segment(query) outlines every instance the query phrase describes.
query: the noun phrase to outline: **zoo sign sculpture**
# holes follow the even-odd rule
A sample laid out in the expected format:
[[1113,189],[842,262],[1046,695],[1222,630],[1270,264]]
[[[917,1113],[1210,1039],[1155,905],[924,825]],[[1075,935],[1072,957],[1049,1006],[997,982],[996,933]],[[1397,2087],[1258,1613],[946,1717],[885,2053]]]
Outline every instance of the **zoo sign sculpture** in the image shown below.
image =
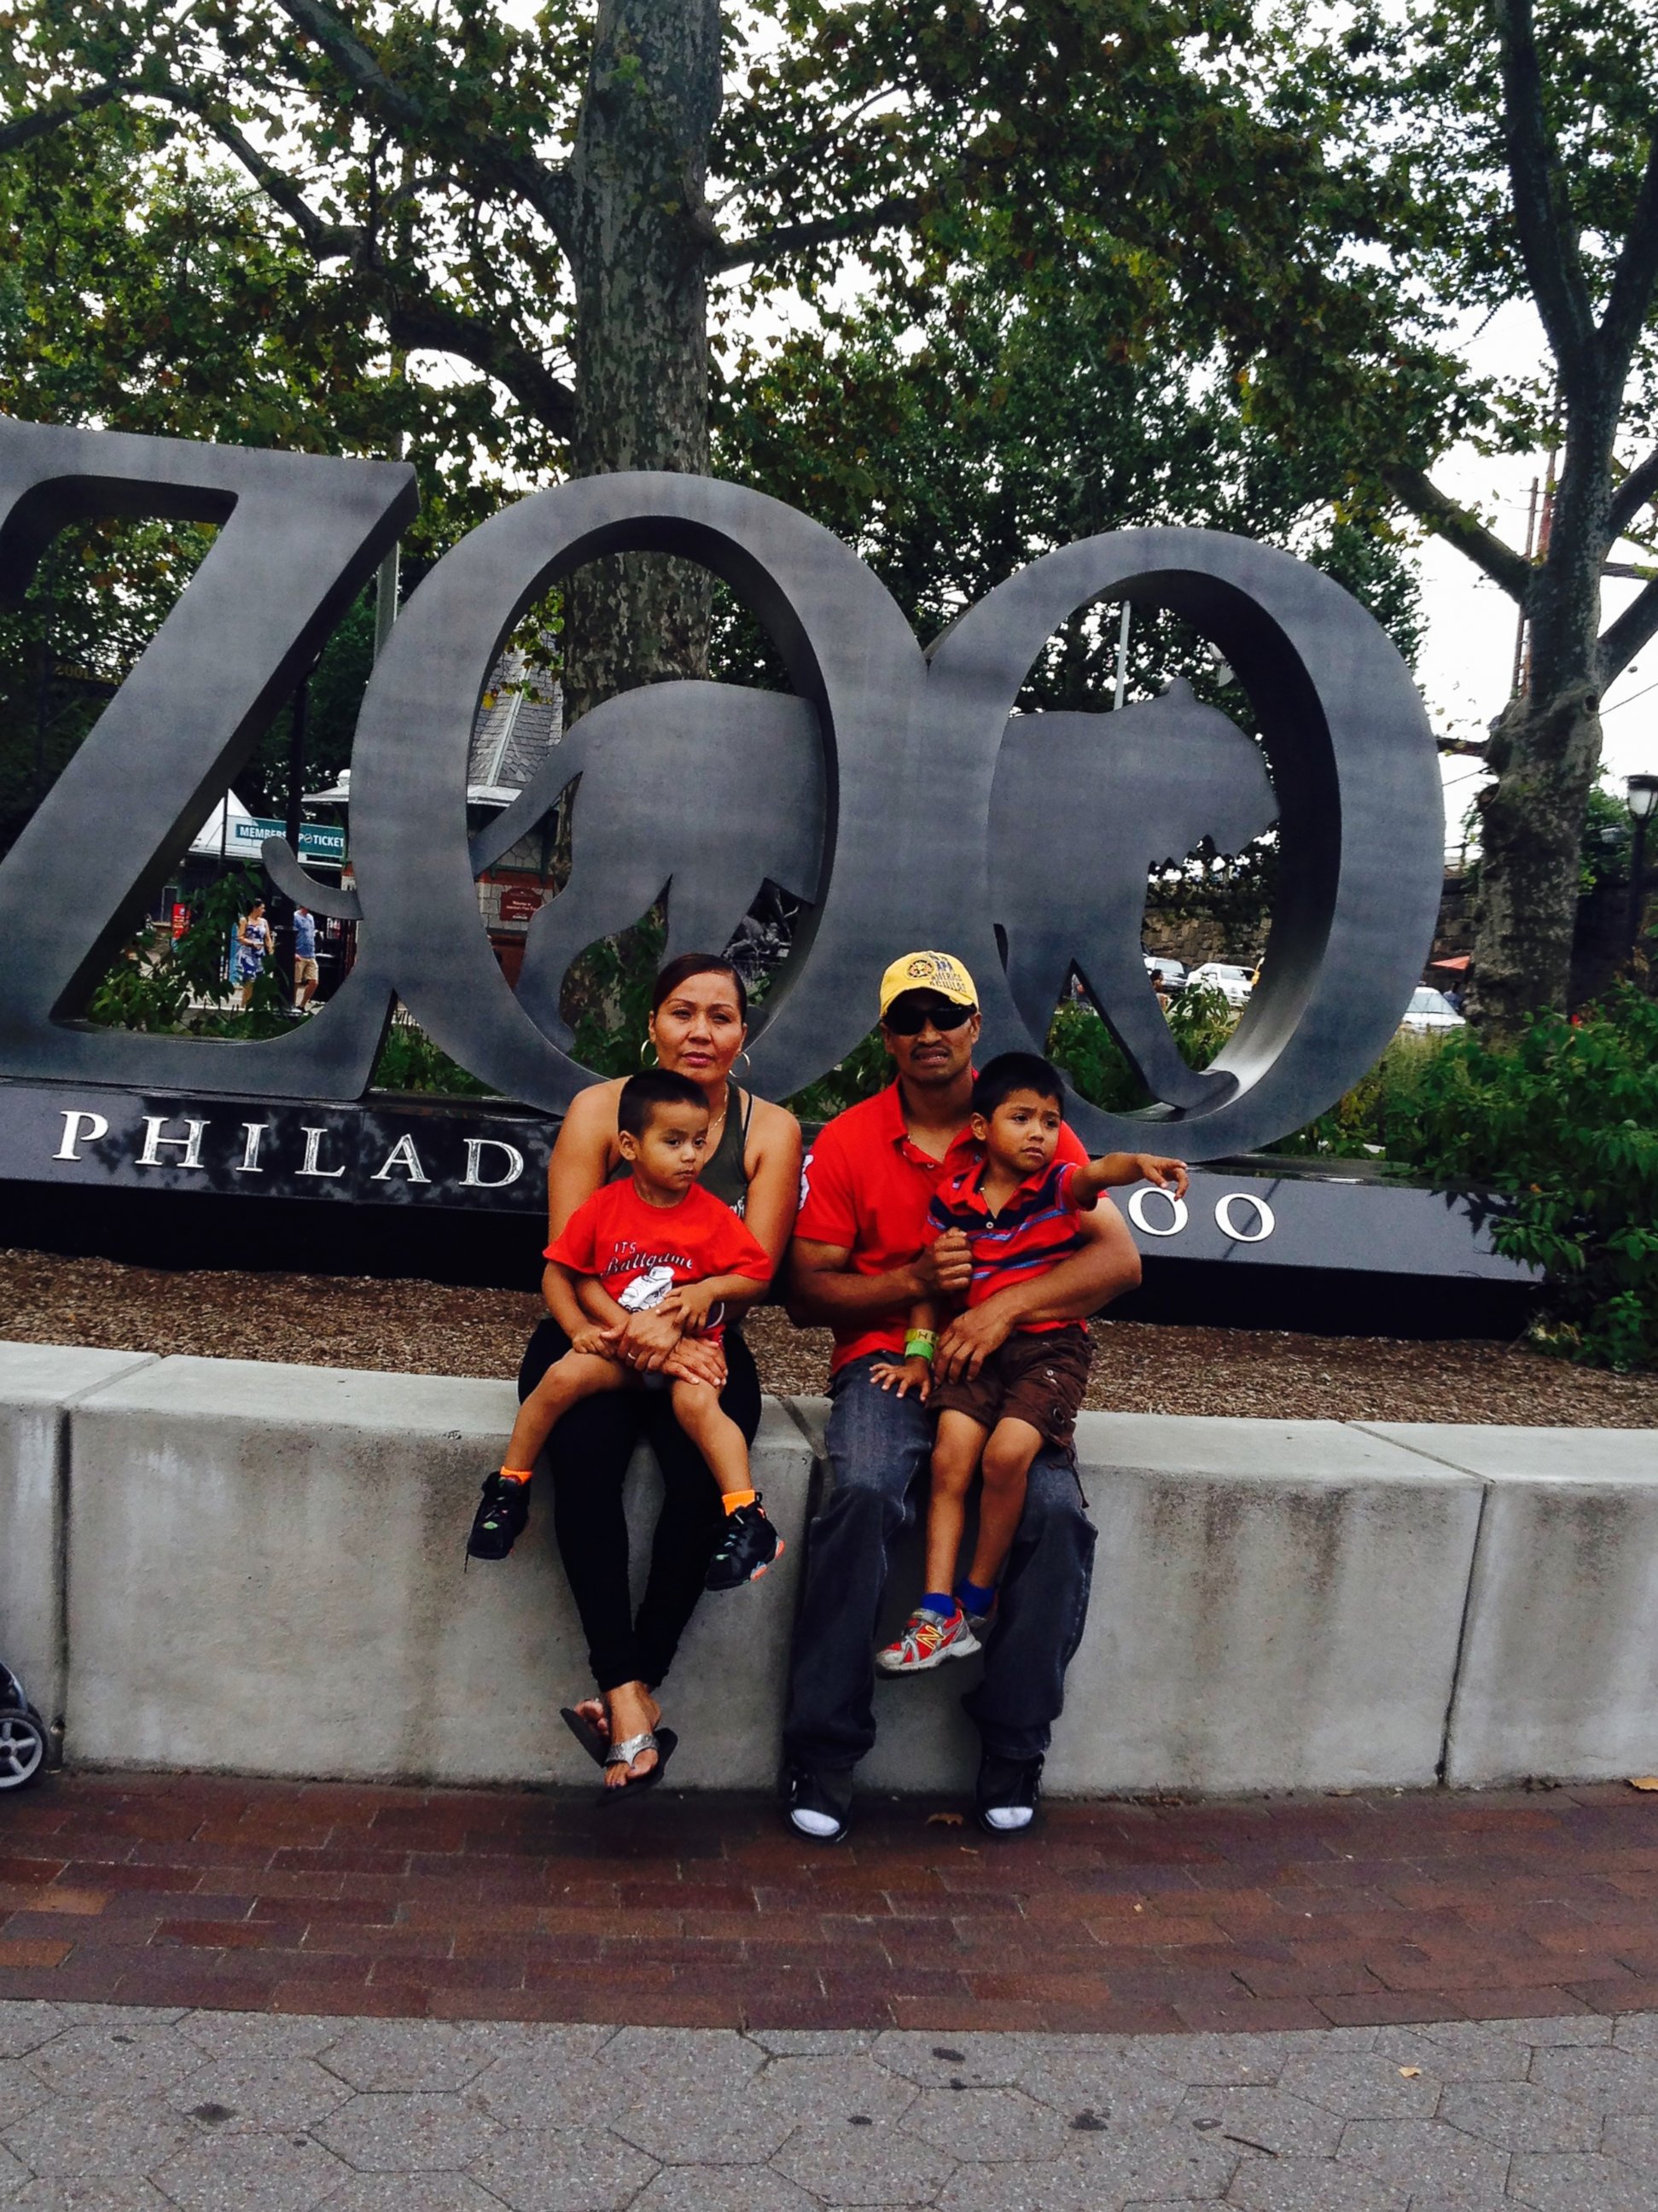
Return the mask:
[[[361,911],[359,962],[328,1007],[291,1037],[234,1045],[94,1030],[72,1019],[206,813],[416,506],[410,468],[13,423],[0,426],[0,587],[16,596],[52,534],[86,514],[163,515],[220,526],[197,574],[0,868],[0,1077],[290,1099],[352,1099],[367,1088],[394,992],[444,1050],[505,1096],[556,1112],[591,1076],[569,1054],[557,993],[580,949],[641,915],[665,887],[671,949],[723,945],[768,878],[810,904],[751,1041],[756,1086],[785,1097],[831,1066],[867,1031],[876,980],[896,949],[938,942],[958,952],[981,982],[987,1051],[1041,1042],[1057,995],[1074,969],[1157,1098],[1157,1146],[1195,1161],[1259,1148],[1321,1112],[1371,1065],[1394,1031],[1430,945],[1439,893],[1443,817],[1434,744],[1410,672],[1374,620],[1331,580],[1285,554],[1220,533],[1172,528],[1114,532],[1049,553],[995,589],[924,653],[885,589],[843,543],[778,501],[729,483],[681,475],[623,473],[531,495],[477,529],[434,566],[398,620],[362,702],[352,760],[355,900],[312,884],[284,847],[266,854],[275,880],[323,911]],[[708,684],[669,684],[614,698],[574,726],[536,782],[489,831],[468,840],[465,771],[476,707],[502,643],[527,606],[564,574],[602,555],[651,550],[698,560],[727,581],[762,621],[788,667],[793,697]],[[1233,851],[1278,820],[1281,881],[1263,981],[1214,1066],[1196,1075],[1179,1058],[1145,972],[1139,942],[1147,868],[1210,837]],[[1015,714],[1016,698],[1049,636],[1077,611],[1103,595],[1176,611],[1214,642],[1246,688],[1263,731],[1262,750],[1183,688],[1112,715]],[[476,877],[544,815],[575,776],[571,880],[532,924],[516,994],[495,959],[477,908]],[[1067,1112],[1092,1146],[1144,1141],[1144,1121],[1071,1101]]]

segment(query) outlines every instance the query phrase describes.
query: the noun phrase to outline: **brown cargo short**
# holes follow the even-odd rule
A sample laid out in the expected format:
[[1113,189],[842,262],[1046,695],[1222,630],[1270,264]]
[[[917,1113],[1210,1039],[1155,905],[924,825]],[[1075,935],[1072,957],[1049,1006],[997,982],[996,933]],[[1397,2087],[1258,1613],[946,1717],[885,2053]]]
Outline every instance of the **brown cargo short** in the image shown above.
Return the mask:
[[953,1410],[964,1413],[989,1431],[1002,1419],[1018,1419],[1035,1427],[1048,1443],[1069,1447],[1090,1370],[1090,1342],[1084,1328],[1070,1328],[1013,1334],[986,1359],[975,1378],[935,1383],[930,1403],[935,1411]]

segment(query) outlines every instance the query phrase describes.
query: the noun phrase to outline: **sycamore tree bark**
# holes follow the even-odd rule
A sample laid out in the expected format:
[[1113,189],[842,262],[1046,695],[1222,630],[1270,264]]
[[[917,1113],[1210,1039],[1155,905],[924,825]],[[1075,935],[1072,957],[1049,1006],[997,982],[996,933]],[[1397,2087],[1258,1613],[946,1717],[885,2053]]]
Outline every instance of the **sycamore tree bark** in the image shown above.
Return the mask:
[[[720,0],[600,0],[590,71],[569,161],[570,258],[575,292],[573,473],[580,476],[632,469],[706,473],[709,461],[707,265],[712,228],[704,201],[709,143],[721,101]],[[566,588],[566,713],[572,720],[616,690],[671,677],[706,676],[711,601],[710,574],[692,563],[650,556],[624,556],[588,565]]]
[[1608,685],[1658,629],[1658,581],[1650,582],[1617,619],[1601,629],[1601,574],[1612,549],[1658,493],[1658,448],[1623,471],[1615,451],[1633,365],[1651,315],[1658,278],[1658,132],[1649,127],[1645,164],[1597,311],[1558,143],[1549,119],[1530,0],[1494,0],[1503,87],[1503,131],[1514,228],[1527,280],[1555,362],[1564,451],[1546,550],[1533,562],[1511,550],[1412,467],[1385,471],[1394,494],[1509,593],[1527,617],[1529,642],[1527,678],[1496,721],[1485,757],[1497,779],[1480,796],[1480,899],[1469,994],[1471,1018],[1497,1041],[1515,1035],[1535,1010],[1566,1006],[1579,887],[1579,855],[1588,802],[1601,760],[1600,701]]

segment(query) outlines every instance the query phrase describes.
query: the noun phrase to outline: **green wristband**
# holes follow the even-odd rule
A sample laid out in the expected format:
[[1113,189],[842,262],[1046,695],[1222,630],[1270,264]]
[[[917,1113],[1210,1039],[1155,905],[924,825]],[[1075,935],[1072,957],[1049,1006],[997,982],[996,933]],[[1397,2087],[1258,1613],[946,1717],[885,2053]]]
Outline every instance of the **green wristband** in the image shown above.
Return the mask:
[[914,1330],[907,1334],[904,1346],[904,1358],[920,1358],[931,1364],[936,1349],[937,1336],[935,1332],[929,1330]]

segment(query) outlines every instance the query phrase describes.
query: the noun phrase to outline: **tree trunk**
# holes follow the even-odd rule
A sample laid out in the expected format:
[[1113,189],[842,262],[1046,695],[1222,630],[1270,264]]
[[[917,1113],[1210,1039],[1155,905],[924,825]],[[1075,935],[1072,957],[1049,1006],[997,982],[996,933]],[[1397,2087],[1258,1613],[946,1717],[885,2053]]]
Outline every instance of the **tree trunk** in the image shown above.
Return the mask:
[[1599,763],[1601,742],[1597,697],[1587,684],[1579,683],[1541,696],[1537,686],[1511,701],[1498,720],[1486,757],[1498,778],[1479,798],[1481,851],[1478,923],[1469,994],[1469,1018],[1496,1043],[1514,1037],[1535,1010],[1565,1010],[1580,888],[1581,848],[1588,795]]
[[1470,1017],[1494,1042],[1511,1039],[1537,1010],[1566,1011],[1581,878],[1581,848],[1588,798],[1599,769],[1601,748],[1598,665],[1601,568],[1608,543],[1606,526],[1616,410],[1594,394],[1581,399],[1569,434],[1546,556],[1527,594],[1531,648],[1526,688],[1509,702],[1495,726],[1485,760],[1498,779],[1480,795],[1481,847],[1479,915],[1470,984]]
[[[708,461],[708,362],[705,253],[711,230],[704,204],[708,145],[721,100],[720,0],[600,0],[590,74],[573,151],[575,399],[578,417],[572,459],[577,476],[635,469],[701,472]],[[609,694],[654,680],[706,675],[712,594],[708,571],[659,556],[626,556],[591,564],[572,579],[566,593],[566,714],[572,720]]]

